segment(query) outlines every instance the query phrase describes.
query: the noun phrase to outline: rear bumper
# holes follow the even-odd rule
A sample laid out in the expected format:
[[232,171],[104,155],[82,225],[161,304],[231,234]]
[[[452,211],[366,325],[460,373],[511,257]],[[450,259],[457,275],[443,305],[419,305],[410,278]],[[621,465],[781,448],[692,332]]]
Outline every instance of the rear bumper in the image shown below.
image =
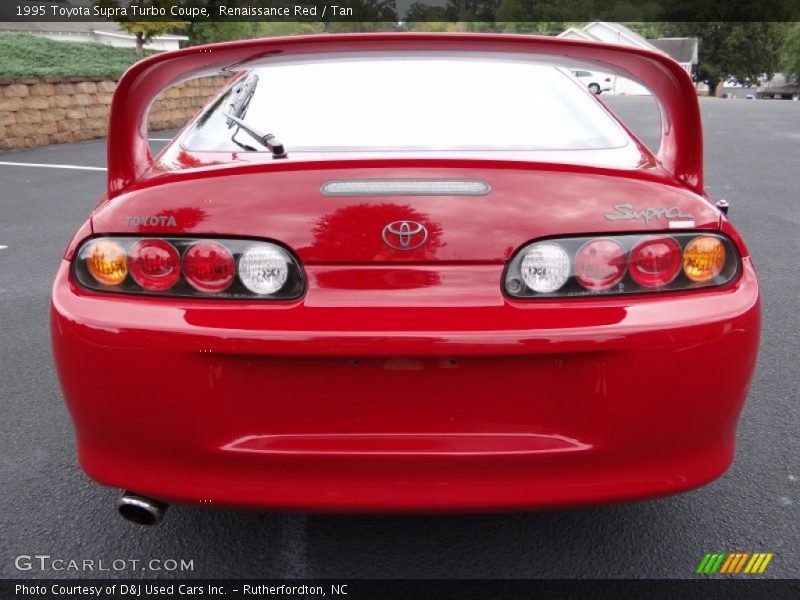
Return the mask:
[[[67,262],[62,265],[53,289],[52,336],[58,374],[75,426],[80,463],[99,482],[174,502],[286,509],[395,511],[509,509],[602,502],[669,494],[700,485],[722,474],[733,458],[736,425],[756,359],[759,330],[758,286],[751,264],[746,260],[741,278],[724,289],[699,293],[577,302],[513,303],[498,294],[499,266],[439,267],[436,274],[449,298],[436,297],[436,286],[405,286],[405,294],[386,290],[348,292],[335,286],[319,286],[302,301],[270,305],[118,297],[84,292],[69,282]],[[309,267],[311,281],[334,280],[337,268]],[[428,267],[413,267],[403,277],[425,280]]]

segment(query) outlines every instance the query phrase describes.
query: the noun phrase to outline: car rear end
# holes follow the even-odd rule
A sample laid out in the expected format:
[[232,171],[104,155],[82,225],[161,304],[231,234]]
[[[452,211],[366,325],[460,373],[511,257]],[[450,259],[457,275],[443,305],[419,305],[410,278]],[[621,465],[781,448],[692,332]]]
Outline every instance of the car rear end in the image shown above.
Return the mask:
[[[755,362],[759,328],[758,285],[746,248],[729,222],[703,197],[699,167],[681,161],[697,152],[674,130],[656,159],[578,85],[548,65],[555,102],[536,94],[540,115],[516,132],[512,119],[480,117],[466,133],[457,108],[434,118],[465,65],[487,75],[529,67],[527,59],[567,53],[625,63],[625,51],[584,44],[489,36],[375,36],[219,45],[219,53],[259,61],[270,43],[295,59],[277,66],[257,64],[220,95],[158,160],[142,166],[136,138],[120,140],[134,158],[111,164],[109,195],[67,250],[53,289],[52,330],[56,366],[75,425],[81,466],[97,481],[168,502],[288,509],[371,511],[507,509],[590,503],[674,493],[706,482],[722,474],[733,458],[736,425]],[[267,124],[257,111],[275,98],[283,74],[322,86],[350,68],[392,72],[388,97],[411,114],[388,111],[399,122],[393,131],[369,118],[373,101],[344,114],[371,86],[346,87],[338,116],[323,133],[304,94],[282,98],[298,112]],[[280,136],[289,158],[276,158],[228,119],[253,72],[261,74],[248,121]],[[135,81],[171,81],[167,59],[125,76]],[[123,132],[139,113],[129,97],[117,97],[114,116]],[[528,96],[520,92],[515,99],[493,95],[492,114],[513,113]],[[548,116],[578,106],[569,123],[548,130]],[[639,56],[661,74],[663,57]],[[516,138],[550,140],[550,146],[515,143]],[[413,74],[401,65],[412,53],[417,61]],[[424,90],[435,99],[412,102]]]

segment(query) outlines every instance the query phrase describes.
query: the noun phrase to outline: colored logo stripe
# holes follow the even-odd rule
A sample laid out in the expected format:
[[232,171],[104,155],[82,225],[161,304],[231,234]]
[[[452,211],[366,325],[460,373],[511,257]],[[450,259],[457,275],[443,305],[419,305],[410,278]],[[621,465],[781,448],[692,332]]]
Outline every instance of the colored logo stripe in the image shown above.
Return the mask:
[[768,554],[754,554],[744,571],[746,573],[763,573],[774,555],[770,553]]
[[750,553],[743,553],[742,557],[736,566],[735,570],[732,572],[737,573],[739,573],[742,569],[744,567],[745,563],[750,555],[748,554]]
[[725,558],[725,554],[716,554],[707,553],[696,570],[696,573],[711,574],[716,573]]
[[727,573],[731,572],[732,567],[737,563],[740,555],[738,554],[729,554],[722,567],[720,570],[720,573]]
[[744,565],[745,562],[750,555],[747,553],[733,553],[728,555],[728,558],[719,573],[738,573]]
[[706,553],[696,570],[696,574],[736,574],[740,573],[751,574],[758,574],[763,573],[774,555],[773,553],[758,553],[752,554],[745,552],[739,553]]

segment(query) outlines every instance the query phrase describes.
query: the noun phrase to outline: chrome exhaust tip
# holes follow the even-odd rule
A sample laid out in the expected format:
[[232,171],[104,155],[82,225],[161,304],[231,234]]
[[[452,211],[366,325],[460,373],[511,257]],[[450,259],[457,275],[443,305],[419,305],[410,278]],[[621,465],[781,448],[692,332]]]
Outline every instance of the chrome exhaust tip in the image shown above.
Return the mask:
[[160,523],[168,507],[167,504],[126,490],[117,501],[117,508],[121,516],[129,521],[140,525],[151,526]]

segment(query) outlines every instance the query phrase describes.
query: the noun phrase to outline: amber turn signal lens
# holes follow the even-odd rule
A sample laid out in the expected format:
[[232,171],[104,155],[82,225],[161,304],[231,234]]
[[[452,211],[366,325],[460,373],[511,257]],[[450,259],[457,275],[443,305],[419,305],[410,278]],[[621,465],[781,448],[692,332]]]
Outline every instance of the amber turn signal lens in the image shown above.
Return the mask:
[[699,236],[690,241],[685,247],[683,255],[683,268],[687,278],[695,282],[706,282],[718,275],[724,266],[726,259],[726,251],[723,242],[718,238],[710,236]]
[[124,281],[128,272],[127,258],[126,253],[122,246],[115,242],[108,240],[98,240],[90,247],[86,261],[87,268],[93,277],[100,283],[108,285],[118,285]]

